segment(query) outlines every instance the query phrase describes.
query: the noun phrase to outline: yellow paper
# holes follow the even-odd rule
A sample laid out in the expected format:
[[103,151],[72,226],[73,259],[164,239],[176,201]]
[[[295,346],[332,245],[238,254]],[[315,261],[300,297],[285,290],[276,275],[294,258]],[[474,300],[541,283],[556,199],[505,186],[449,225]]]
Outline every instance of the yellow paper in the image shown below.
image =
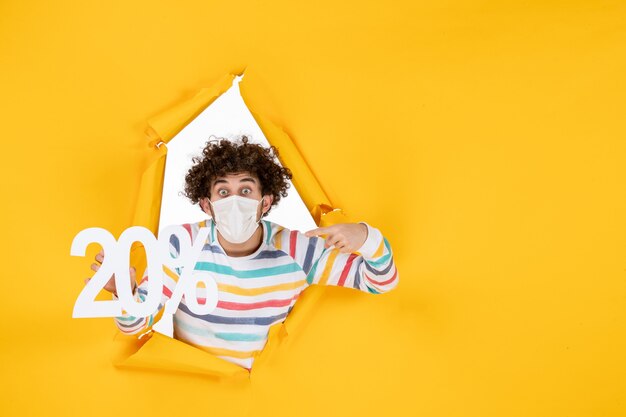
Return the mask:
[[[0,4],[2,150],[0,163],[3,279],[0,328],[1,416],[135,416],[214,415],[222,417],[415,416],[442,417],[622,417],[626,415],[626,246],[626,124],[623,117],[626,92],[626,3],[619,1],[492,1],[296,2],[288,1],[87,2],[3,0]],[[338,207],[353,220],[369,222],[389,240],[402,278],[396,291],[375,296],[342,288],[311,286],[305,297],[323,291],[310,315],[298,315],[306,299],[299,299],[285,325],[271,331],[288,336],[271,340],[243,386],[199,372],[140,371],[111,366],[112,335],[118,331],[112,319],[72,319],[70,313],[99,248],[91,246],[85,259],[68,255],[73,237],[87,227],[104,227],[116,236],[134,223],[155,227],[159,207],[140,195],[140,182],[159,183],[159,168],[150,179],[146,169],[163,155],[154,146],[185,126],[245,68],[241,92],[249,108],[289,135],[327,197],[313,202],[317,222]],[[179,122],[144,137],[147,122],[228,77],[221,87],[185,112]],[[133,356],[139,346],[131,345],[122,356]]]
[[182,342],[156,332],[151,332],[140,339],[119,334],[114,338],[115,352],[113,358],[113,362],[116,366],[123,367],[167,371],[197,373],[216,378],[226,377],[233,378],[249,378],[248,370]]

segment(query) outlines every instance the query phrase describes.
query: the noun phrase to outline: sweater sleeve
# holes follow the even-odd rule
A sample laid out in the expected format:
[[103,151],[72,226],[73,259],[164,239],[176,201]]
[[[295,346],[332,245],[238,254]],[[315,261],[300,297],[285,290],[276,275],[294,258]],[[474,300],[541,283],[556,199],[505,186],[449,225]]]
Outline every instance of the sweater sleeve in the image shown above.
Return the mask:
[[[136,317],[131,315],[124,311],[122,316],[115,317],[114,320],[120,331],[125,334],[130,335],[147,332],[151,329],[156,317],[171,296],[178,281],[181,272],[179,268],[171,269],[163,264],[163,284],[161,298],[157,310],[147,317]],[[149,277],[146,271],[134,294],[134,298],[136,302],[144,302],[148,294],[148,289]],[[178,256],[179,250],[178,239],[173,235],[170,240],[170,254],[175,257]],[[113,293],[113,300],[119,299]]]
[[394,261],[391,247],[389,243],[379,230],[364,222],[360,222],[367,226],[368,232],[367,238],[361,247],[354,253],[342,253],[337,249],[328,249],[324,247],[325,239],[318,237],[308,237],[302,233],[285,229],[280,237],[280,244],[285,252],[289,252],[293,259],[300,265],[307,276],[307,284],[331,285],[347,287],[374,294],[378,294],[390,291],[399,284],[399,275]]

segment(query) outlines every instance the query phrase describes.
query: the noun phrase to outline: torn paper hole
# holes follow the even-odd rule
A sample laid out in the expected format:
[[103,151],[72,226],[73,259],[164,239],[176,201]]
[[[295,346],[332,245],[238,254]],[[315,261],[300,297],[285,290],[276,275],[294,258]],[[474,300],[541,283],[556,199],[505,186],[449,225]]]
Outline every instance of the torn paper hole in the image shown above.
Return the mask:
[[[205,220],[207,216],[198,205],[193,205],[187,198],[180,194],[184,188],[184,177],[193,164],[192,157],[199,156],[207,141],[221,137],[229,139],[237,139],[242,135],[247,135],[251,143],[258,143],[266,147],[271,146],[241,97],[239,83],[244,76],[236,76],[232,86],[179,132],[174,138],[167,143],[167,149],[159,225],[159,232],[164,228],[173,224],[193,223]],[[264,219],[281,225],[289,229],[303,232],[316,228],[317,225],[295,187],[291,184],[287,197],[282,198],[278,206],[273,207],[270,213]],[[173,332],[172,316],[164,313],[162,319],[153,326],[154,330],[172,338]]]

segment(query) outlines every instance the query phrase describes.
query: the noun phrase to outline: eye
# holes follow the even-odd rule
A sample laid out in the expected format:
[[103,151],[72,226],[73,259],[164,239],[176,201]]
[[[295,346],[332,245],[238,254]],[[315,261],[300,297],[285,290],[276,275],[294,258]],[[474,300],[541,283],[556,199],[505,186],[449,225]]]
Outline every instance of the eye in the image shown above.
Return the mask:
[[228,192],[228,191],[224,189],[220,189],[219,191],[218,189],[218,193],[220,196],[224,196],[229,193]]
[[247,195],[253,192],[252,191],[250,188],[245,188],[242,190],[242,194]]

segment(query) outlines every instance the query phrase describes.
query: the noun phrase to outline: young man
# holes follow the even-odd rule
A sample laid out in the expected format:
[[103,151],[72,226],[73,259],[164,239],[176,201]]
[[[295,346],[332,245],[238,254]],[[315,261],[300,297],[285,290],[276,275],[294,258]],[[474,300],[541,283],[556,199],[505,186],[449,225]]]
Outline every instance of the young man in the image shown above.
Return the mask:
[[[209,142],[186,176],[185,194],[193,203],[197,203],[210,218],[199,223],[183,225],[194,240],[201,227],[210,227],[210,232],[195,269],[211,272],[218,286],[218,305],[210,314],[198,315],[189,310],[183,298],[174,317],[174,337],[250,370],[255,357],[265,345],[271,325],[284,321],[301,293],[311,284],[344,286],[375,294],[389,291],[397,286],[399,279],[389,244],[379,230],[365,223],[343,223],[299,233],[263,219],[286,193],[292,175],[289,169],[281,166],[275,160],[279,154],[276,148],[250,144],[245,135],[238,144],[224,140]],[[127,315],[115,318],[118,328],[125,334],[143,333],[151,327],[158,311],[149,317],[134,317]],[[178,272],[165,267],[164,284],[159,311],[171,295],[178,278]],[[137,301],[146,299],[148,277],[144,276],[134,294]],[[175,236],[170,243],[171,254],[178,256],[179,244]],[[115,295],[115,285],[113,277],[105,287]],[[91,266],[96,271],[103,259],[102,252],[96,256],[97,263]],[[204,288],[198,288],[198,301],[203,302]],[[134,284],[134,269],[130,271]]]

